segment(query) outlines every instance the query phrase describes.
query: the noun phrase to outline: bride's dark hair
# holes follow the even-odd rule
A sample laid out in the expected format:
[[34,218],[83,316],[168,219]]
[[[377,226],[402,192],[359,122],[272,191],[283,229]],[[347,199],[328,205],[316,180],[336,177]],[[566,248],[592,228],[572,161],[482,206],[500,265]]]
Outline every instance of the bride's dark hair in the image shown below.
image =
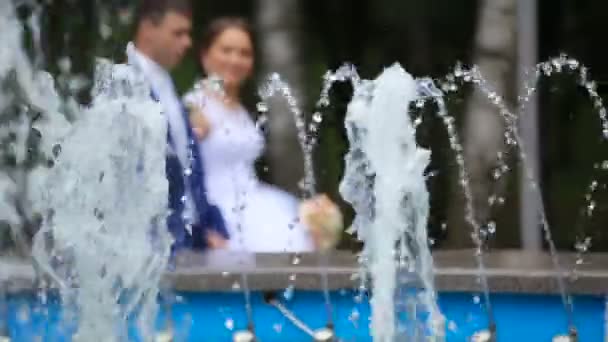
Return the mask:
[[252,42],[254,42],[254,35],[252,27],[246,19],[241,17],[220,17],[211,21],[208,25],[202,36],[199,47],[199,54],[203,54],[206,53],[220,35],[225,31],[232,28],[241,30],[247,34]]

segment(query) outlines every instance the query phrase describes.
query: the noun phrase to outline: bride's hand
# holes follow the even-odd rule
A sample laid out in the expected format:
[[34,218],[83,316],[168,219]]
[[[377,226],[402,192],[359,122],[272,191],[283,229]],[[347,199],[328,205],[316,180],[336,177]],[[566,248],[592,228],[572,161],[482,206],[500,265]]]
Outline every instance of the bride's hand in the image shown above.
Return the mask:
[[223,238],[220,234],[214,231],[211,230],[207,232],[206,239],[208,246],[212,249],[222,249],[226,248],[227,244],[227,240]]
[[317,249],[322,251],[326,251],[336,246],[340,239],[343,228],[343,218],[340,210],[337,205],[330,200],[328,196],[324,195],[320,195],[302,202],[300,206],[300,218],[309,231]]
[[210,124],[205,115],[198,106],[189,106],[189,117],[192,128],[194,133],[196,137],[199,141],[203,140],[207,135],[210,129]]

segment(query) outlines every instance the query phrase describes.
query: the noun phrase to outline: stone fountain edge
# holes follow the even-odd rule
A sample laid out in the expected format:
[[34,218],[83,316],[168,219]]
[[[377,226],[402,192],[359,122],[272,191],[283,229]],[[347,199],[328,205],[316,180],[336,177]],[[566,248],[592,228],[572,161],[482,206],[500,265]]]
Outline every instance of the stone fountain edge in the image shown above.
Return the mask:
[[[164,275],[164,283],[179,291],[197,292],[214,291],[240,291],[241,273],[248,273],[250,290],[281,290],[292,284],[299,290],[321,290],[321,273],[327,273],[330,289],[355,289],[361,284],[356,255],[349,252],[337,251],[323,256],[316,254],[304,254],[295,259],[293,255],[281,254],[253,254],[218,252],[204,254],[189,252],[180,253],[176,259],[176,267]],[[543,252],[529,252],[518,250],[496,250],[486,254],[486,272],[491,292],[542,294],[558,294],[556,278],[561,272],[555,270],[550,255]],[[608,288],[608,253],[588,253],[577,265],[577,256],[572,253],[560,253],[558,257],[563,270],[562,275],[567,278],[568,289],[575,295],[605,295]],[[478,279],[478,269],[475,263],[472,250],[442,250],[433,252],[435,267],[435,283],[438,290],[445,292],[476,292],[480,290]],[[11,292],[32,290],[36,285],[34,268],[25,260],[0,256],[0,282]]]

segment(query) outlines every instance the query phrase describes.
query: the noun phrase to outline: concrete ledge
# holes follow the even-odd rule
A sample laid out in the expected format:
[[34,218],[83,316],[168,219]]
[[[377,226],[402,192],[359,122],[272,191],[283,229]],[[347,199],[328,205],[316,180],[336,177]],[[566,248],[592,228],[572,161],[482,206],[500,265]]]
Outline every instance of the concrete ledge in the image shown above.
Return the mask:
[[[290,255],[246,254],[223,253],[208,254],[184,253],[178,256],[176,270],[167,272],[165,279],[175,289],[181,291],[239,291],[242,285],[242,273],[247,274],[249,286],[252,290],[281,290],[292,284],[298,289],[307,290],[317,290],[321,288],[322,274],[327,274],[330,289],[353,289],[360,285],[358,266],[355,255],[345,252],[337,252],[325,257],[318,255],[303,255],[297,259]],[[542,253],[529,253],[516,250],[514,251],[493,251],[485,256],[486,274],[492,292],[551,294],[559,293],[556,278],[558,274],[549,255]],[[458,251],[437,251],[433,254],[436,268],[436,286],[439,291],[463,291],[476,292],[480,290],[477,267],[471,250],[460,250]],[[608,291],[608,254],[590,254],[585,256],[584,263],[572,268],[576,263],[575,255],[564,253],[559,255],[559,260],[565,273],[568,289],[574,294],[605,295]],[[0,280],[11,290],[25,290],[34,287],[34,271],[26,262],[13,260],[0,259]]]

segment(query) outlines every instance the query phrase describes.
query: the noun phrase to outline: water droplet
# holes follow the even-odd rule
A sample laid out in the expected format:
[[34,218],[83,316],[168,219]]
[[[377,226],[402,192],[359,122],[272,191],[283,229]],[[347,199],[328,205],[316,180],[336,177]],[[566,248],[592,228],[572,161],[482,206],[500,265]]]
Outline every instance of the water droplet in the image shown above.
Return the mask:
[[290,285],[284,290],[283,295],[284,299],[288,301],[290,301],[292,298],[293,300],[294,292],[294,286],[292,285]]
[[276,324],[273,324],[273,331],[274,329],[276,333],[281,333],[282,331],[282,325],[278,323],[274,323]]
[[240,290],[241,287],[239,282],[235,282],[234,284],[233,282],[232,289],[233,291],[237,291]]
[[72,67],[72,63],[70,58],[68,57],[63,57],[58,60],[57,64],[59,68],[62,73],[70,73]]
[[592,239],[589,237],[587,237],[582,240],[577,241],[575,245],[575,249],[580,253],[585,253],[591,246]]
[[229,330],[233,330],[234,328],[234,320],[231,318],[227,318],[225,321],[225,327]]
[[596,190],[598,186],[598,182],[595,180],[593,180],[590,185],[590,189],[591,191],[595,191]]
[[266,113],[268,110],[268,105],[264,102],[258,102],[256,107],[258,112],[261,113]]
[[356,309],[358,308],[354,308],[351,312],[349,316],[349,320],[352,322],[354,322],[358,321],[360,317],[360,312]]
[[105,23],[101,23],[99,26],[99,33],[102,39],[105,40],[109,39],[111,37],[112,33],[112,27],[109,25]]
[[490,221],[487,225],[488,231],[488,233],[493,234],[496,232],[496,223],[494,221]]
[[322,107],[326,107],[329,106],[330,102],[329,98],[327,96],[322,96],[318,102],[318,106]]
[[29,307],[24,304],[20,306],[17,312],[17,318],[18,322],[25,323],[26,323],[29,321],[30,315],[30,311]]
[[192,173],[192,169],[190,168],[185,168],[184,171],[184,175],[188,177],[189,175],[190,177]]
[[463,72],[462,67],[461,65],[457,65],[454,71],[454,76],[459,78],[463,76],[464,74],[464,70]]
[[577,60],[573,59],[569,59],[567,62],[569,66],[572,70],[577,69],[579,66],[579,62]]
[[596,205],[595,201],[592,201],[588,204],[587,208],[587,212],[588,216],[592,216],[594,210],[596,206]]
[[301,260],[299,256],[294,256],[292,260],[292,264],[295,265],[301,264],[300,263]]
[[319,112],[315,112],[313,115],[312,120],[317,124],[322,122],[323,118],[322,114]]
[[475,304],[479,304],[481,301],[481,300],[480,296],[476,295],[474,296],[473,297],[473,301]]
[[454,331],[458,330],[456,323],[453,321],[449,321],[448,325],[448,329],[453,332],[456,332]]
[[557,58],[553,58],[551,62],[553,66],[557,72],[561,72],[562,68],[562,64],[563,65],[561,60]]
[[203,82],[205,82],[205,86],[209,88],[212,91],[221,95],[225,95],[224,86],[224,82],[222,78],[216,75],[211,75]]

